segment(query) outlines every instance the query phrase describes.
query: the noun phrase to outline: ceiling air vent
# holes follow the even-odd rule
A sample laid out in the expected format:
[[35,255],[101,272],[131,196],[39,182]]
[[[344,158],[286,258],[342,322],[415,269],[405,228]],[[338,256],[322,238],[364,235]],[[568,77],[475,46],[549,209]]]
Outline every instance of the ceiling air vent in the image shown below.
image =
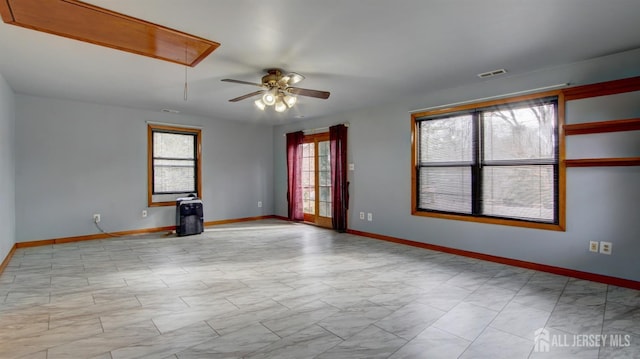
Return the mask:
[[477,75],[479,78],[488,78],[499,75],[505,74],[508,72],[504,69],[499,69],[497,70],[490,71],[482,73],[481,73]]

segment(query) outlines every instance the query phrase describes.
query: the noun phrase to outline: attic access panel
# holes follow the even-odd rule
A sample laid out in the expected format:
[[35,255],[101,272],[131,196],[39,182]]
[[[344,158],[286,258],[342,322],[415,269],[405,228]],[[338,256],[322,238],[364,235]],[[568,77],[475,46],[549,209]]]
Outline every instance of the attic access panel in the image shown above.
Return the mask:
[[163,60],[193,67],[217,48],[220,44],[209,40],[92,5],[76,0],[0,0],[0,14],[4,22],[10,24],[86,42]]

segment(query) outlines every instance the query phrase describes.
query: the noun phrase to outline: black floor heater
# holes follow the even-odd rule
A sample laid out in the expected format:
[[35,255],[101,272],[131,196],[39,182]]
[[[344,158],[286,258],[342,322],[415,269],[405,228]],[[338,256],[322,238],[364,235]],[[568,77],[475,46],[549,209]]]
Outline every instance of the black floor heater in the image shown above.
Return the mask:
[[194,197],[189,197],[185,198],[178,198],[176,202],[176,235],[181,236],[199,234],[203,232],[203,204],[201,200]]

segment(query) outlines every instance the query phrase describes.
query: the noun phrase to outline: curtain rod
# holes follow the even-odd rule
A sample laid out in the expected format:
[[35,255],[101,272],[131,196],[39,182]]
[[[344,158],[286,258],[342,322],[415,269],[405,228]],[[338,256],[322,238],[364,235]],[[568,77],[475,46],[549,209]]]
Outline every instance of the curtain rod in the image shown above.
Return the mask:
[[481,98],[465,101],[458,102],[442,105],[434,106],[426,108],[413,110],[409,111],[410,114],[432,110],[450,107],[462,105],[477,102],[485,101],[526,94],[538,92],[566,87],[570,85],[570,83],[561,83],[528,90],[518,91],[505,94],[498,95]]
[[[323,127],[311,129],[308,129],[302,130],[304,134],[313,134],[318,133],[325,132],[329,130],[330,126],[326,126],[328,127]],[[350,124],[348,123],[344,123],[342,124],[346,127],[349,127]],[[286,136],[286,133],[284,133],[283,136]]]

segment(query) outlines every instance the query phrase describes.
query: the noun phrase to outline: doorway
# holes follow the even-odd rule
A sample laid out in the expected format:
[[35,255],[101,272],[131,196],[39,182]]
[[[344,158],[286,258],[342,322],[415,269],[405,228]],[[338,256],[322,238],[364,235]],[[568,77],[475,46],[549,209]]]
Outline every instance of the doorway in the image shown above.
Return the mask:
[[332,228],[332,193],[329,132],[319,134],[305,135],[303,141],[302,147],[303,151],[302,160],[302,194],[304,221],[328,228]]

